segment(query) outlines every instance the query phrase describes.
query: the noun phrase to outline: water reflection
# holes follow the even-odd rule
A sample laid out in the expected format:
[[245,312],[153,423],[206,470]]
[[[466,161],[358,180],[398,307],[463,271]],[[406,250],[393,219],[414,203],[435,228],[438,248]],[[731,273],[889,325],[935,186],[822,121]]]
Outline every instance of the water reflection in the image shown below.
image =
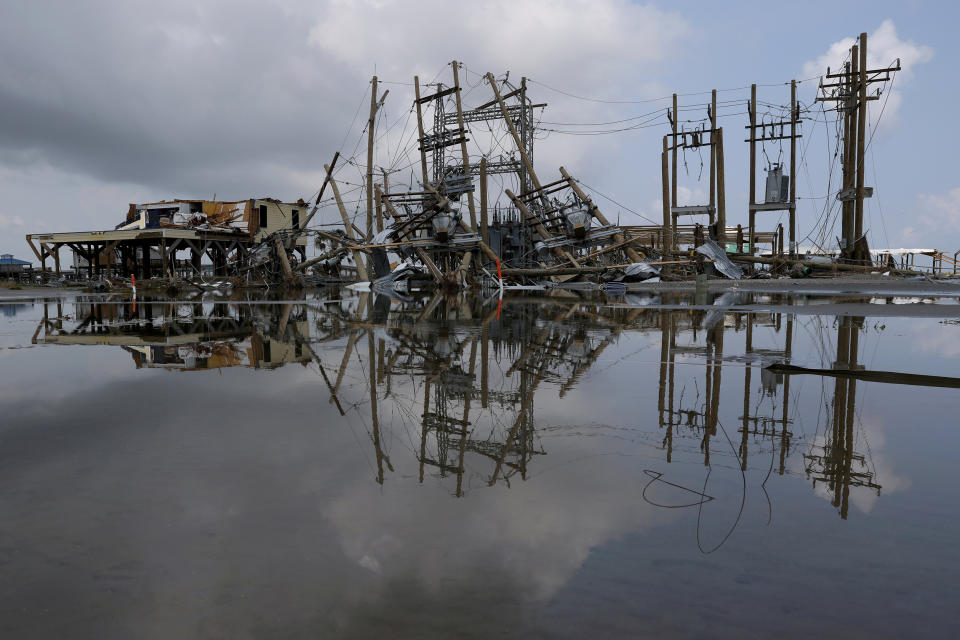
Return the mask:
[[[854,433],[856,409],[856,379],[852,377],[848,379],[837,377],[834,383],[829,422],[830,430],[823,443],[804,454],[807,477],[812,479],[815,488],[819,482],[828,487],[832,495],[832,505],[837,507],[842,518],[846,519],[849,512],[849,500],[851,487],[868,487],[880,495],[881,487],[875,480],[872,465],[863,454],[855,451]],[[859,338],[864,317],[842,317],[838,323],[834,369],[854,371],[865,367],[858,364]]]
[[[677,447],[694,441],[703,467],[710,467],[712,449],[736,441],[736,465],[745,473],[755,455],[770,456],[771,473],[791,475],[790,459],[800,450],[804,475],[815,487],[826,486],[842,518],[848,518],[850,489],[859,486],[882,492],[866,453],[856,450],[856,379],[835,378],[823,434],[797,445],[793,431],[790,376],[767,370],[765,364],[792,361],[795,314],[729,311],[748,301],[742,294],[697,294],[694,306],[683,311],[668,307],[685,304],[684,295],[630,296],[617,300],[569,292],[547,297],[510,297],[502,301],[463,296],[395,300],[370,294],[276,303],[246,300],[52,302],[43,304],[43,316],[33,336],[34,344],[115,345],[130,353],[136,368],[196,371],[238,366],[271,369],[294,363],[315,366],[338,414],[363,413],[376,468],[375,479],[381,485],[397,474],[385,441],[394,441],[394,431],[413,434],[418,483],[430,478],[449,485],[453,496],[464,497],[468,488],[528,480],[532,464],[548,455],[540,436],[556,426],[537,423],[535,395],[546,384],[562,399],[596,368],[605,350],[626,334],[659,335],[656,415],[663,461],[673,463]],[[858,370],[858,340],[864,317],[841,317],[835,324],[836,359],[829,366],[839,370]],[[730,386],[742,378],[741,400],[735,401]],[[755,345],[754,334],[765,329],[765,346]],[[737,348],[725,354],[724,342],[736,337]],[[735,407],[736,423],[719,418]],[[768,296],[767,303],[791,304]],[[392,417],[384,425],[385,407]]]
[[[908,631],[909,623],[889,617],[904,594],[879,587],[895,583],[922,595],[924,617],[944,621],[957,520],[948,507],[953,402],[950,390],[887,385],[863,378],[874,369],[908,369],[950,375],[957,361],[931,359],[910,367],[911,321],[823,313],[822,299],[803,306],[796,297],[658,293],[611,298],[570,291],[505,296],[398,299],[348,293],[269,302],[238,296],[190,300],[62,299],[37,302],[8,325],[7,341],[34,342],[38,348],[0,350],[17,373],[0,396],[7,423],[1,430],[0,564],[11,578],[0,593],[10,605],[0,621],[6,635],[58,637],[93,609],[90,628],[121,618],[162,628],[168,637],[270,635],[394,635],[394,620],[407,620],[417,636],[514,635],[582,637],[599,628],[627,638],[641,628],[667,631],[727,628],[730,635],[776,635],[787,618],[798,636],[824,628]],[[851,617],[847,581],[829,578],[838,570],[858,571],[868,589]],[[930,410],[921,439],[899,427],[913,412]],[[805,367],[805,373],[766,368],[773,360]],[[773,614],[743,616],[743,604]],[[685,619],[688,601],[703,602]]]
[[0,314],[7,318],[11,318],[33,307],[33,304],[21,303],[5,303],[0,305]]
[[302,347],[309,342],[309,323],[304,306],[291,303],[272,305],[159,301],[148,300],[137,302],[123,300],[100,302],[67,302],[43,303],[43,316],[32,338],[32,344],[89,345],[117,345],[130,353],[137,368],[154,368],[185,371],[196,371],[238,366],[271,369],[291,363],[305,364],[311,360],[311,354]]

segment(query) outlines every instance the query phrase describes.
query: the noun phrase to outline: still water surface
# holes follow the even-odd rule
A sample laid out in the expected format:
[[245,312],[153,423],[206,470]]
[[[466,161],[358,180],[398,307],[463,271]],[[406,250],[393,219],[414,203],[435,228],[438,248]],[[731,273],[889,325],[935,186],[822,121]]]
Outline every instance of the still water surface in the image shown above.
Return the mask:
[[[960,533],[956,493],[959,429],[960,326],[957,300],[714,296],[699,300],[668,294],[592,298],[570,292],[557,296],[471,297],[401,300],[335,293],[285,301],[214,298],[171,302],[79,297],[0,303],[0,638],[644,637],[954,637],[960,627],[956,594]],[[812,368],[923,374],[948,378],[942,387],[816,375],[776,375],[763,367],[775,361]]]

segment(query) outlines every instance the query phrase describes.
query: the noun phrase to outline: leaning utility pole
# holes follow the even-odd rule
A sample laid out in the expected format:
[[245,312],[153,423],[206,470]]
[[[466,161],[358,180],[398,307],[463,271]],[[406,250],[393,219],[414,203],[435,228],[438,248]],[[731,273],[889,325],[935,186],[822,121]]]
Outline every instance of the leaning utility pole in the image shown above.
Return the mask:
[[[519,152],[528,176],[536,190],[542,188],[532,164],[523,141],[514,124],[503,98],[500,93],[497,83],[492,73],[488,72],[485,77],[490,85],[495,97],[495,101],[499,106],[505,122]],[[525,89],[525,77],[522,82]],[[525,110],[527,105],[522,105]]]
[[[345,208],[336,180],[332,177],[332,167],[329,165],[324,165],[324,169],[328,178],[326,182],[330,184],[344,226],[346,235],[350,242],[343,244],[348,244],[352,247],[356,246],[356,240],[353,229],[353,226]],[[362,254],[358,249],[352,248],[352,252],[355,263],[358,276],[360,281],[369,281],[368,273],[365,267]]]
[[480,174],[479,178],[480,200],[480,211],[481,225],[480,229],[481,233],[480,237],[482,242],[489,245],[488,220],[487,183],[487,161],[484,155],[480,161]]

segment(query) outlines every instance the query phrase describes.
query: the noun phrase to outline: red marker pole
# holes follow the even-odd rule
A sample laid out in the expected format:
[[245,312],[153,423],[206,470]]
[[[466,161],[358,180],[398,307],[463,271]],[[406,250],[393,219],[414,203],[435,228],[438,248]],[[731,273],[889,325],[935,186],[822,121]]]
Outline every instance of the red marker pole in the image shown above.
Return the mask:
[[[503,284],[501,266],[499,259],[497,259],[496,262],[497,266],[497,270],[499,282],[499,294],[502,299],[503,293]],[[499,318],[499,311],[498,316]]]

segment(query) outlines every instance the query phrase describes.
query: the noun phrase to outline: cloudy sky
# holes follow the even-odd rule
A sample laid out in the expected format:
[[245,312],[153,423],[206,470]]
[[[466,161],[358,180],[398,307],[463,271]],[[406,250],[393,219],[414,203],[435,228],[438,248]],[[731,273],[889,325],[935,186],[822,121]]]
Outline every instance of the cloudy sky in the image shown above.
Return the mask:
[[[374,72],[389,91],[378,125],[377,165],[392,169],[391,181],[409,184],[416,148],[410,144],[412,79],[450,83],[450,60],[461,60],[466,108],[491,99],[481,74],[529,78],[533,100],[550,104],[543,114],[535,161],[541,178],[554,180],[560,164],[615,203],[597,197],[608,216],[635,225],[658,217],[660,136],[666,131],[662,96],[681,93],[681,118],[701,119],[710,88],[721,89],[721,124],[735,134],[726,136],[728,222],[746,224],[747,154],[741,135],[750,83],[760,84],[760,100],[773,106],[789,102],[788,80],[801,79],[800,100],[809,107],[798,174],[799,232],[808,241],[831,233],[828,201],[837,184],[828,182],[832,151],[825,115],[814,101],[818,74],[837,64],[858,32],[870,33],[870,64],[885,65],[900,57],[905,68],[882,98],[872,104],[867,184],[877,187],[865,220],[874,246],[929,246],[960,249],[960,184],[944,151],[955,136],[947,124],[956,93],[946,81],[958,53],[951,27],[959,11],[934,2],[813,2],[797,5],[666,2],[643,4],[619,0],[490,1],[466,4],[424,0],[415,4],[390,0],[235,2],[33,2],[6,0],[0,10],[0,251],[31,259],[25,233],[114,227],[130,203],[177,197],[232,199],[267,196],[291,200],[314,193],[335,150],[364,161],[363,126]],[[687,155],[680,191],[689,203],[702,199],[707,183],[700,156]],[[359,196],[360,172],[348,163],[339,174],[350,208]],[[478,139],[470,152],[476,156],[496,149]],[[649,120],[651,125],[610,133],[621,119],[629,127]],[[325,207],[317,218],[332,223],[337,210]],[[771,228],[781,219],[772,213],[760,226]],[[772,161],[779,157],[779,145],[764,149]]]

